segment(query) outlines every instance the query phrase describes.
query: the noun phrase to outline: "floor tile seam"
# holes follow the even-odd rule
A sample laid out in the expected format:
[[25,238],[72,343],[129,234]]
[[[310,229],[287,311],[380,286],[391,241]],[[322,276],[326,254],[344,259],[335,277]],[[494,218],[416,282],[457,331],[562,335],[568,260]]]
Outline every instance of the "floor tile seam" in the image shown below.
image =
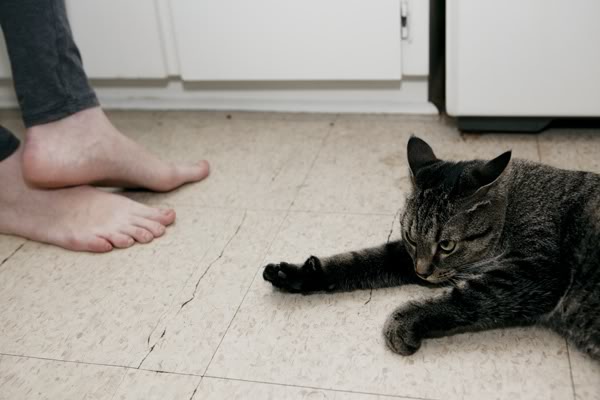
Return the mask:
[[336,114],[333,120],[330,124],[330,126],[327,132],[322,139],[319,147],[316,153],[311,162],[309,167],[306,172],[301,183],[297,187],[291,202],[290,203],[288,208],[288,212],[293,206],[298,197],[301,190],[304,186],[312,170],[328,139],[332,134],[336,128],[338,121],[340,117],[340,114]]
[[273,244],[279,236],[282,228],[289,215],[289,210],[282,219],[271,241],[265,250],[261,259],[261,264],[258,268],[253,278],[249,284],[236,310],[222,336],[202,374],[203,377],[207,372],[212,364],[214,358],[219,350],[223,341],[240,310],[248,294],[261,270],[262,265],[265,261],[265,260],[271,249]]
[[126,370],[122,371],[122,375],[119,383],[116,387],[111,396],[110,400],[114,400],[114,399],[117,394],[119,390],[123,384],[127,376],[128,371],[125,369]]
[[224,377],[213,375],[208,375],[204,374],[203,378],[217,379],[220,380],[241,382],[261,384],[271,385],[276,386],[291,387],[295,388],[317,390],[330,391],[344,393],[378,396],[392,398],[416,400],[439,400],[434,398],[419,397],[407,395],[394,395],[382,393],[349,390],[325,387],[299,385],[286,383],[265,381],[247,379]]
[[189,400],[193,400],[204,378],[205,377],[200,376],[200,379],[198,383],[195,387],[194,391],[193,391],[191,396],[190,396]]
[[573,374],[572,363],[570,353],[569,345],[567,340],[565,338],[565,342],[567,357],[568,361],[570,378],[572,389],[573,399],[576,400],[577,398],[576,391],[576,387]]
[[117,369],[122,369],[126,372],[133,371],[138,371],[153,372],[158,374],[162,374],[195,377],[202,377],[202,375],[197,374],[153,369],[147,368],[138,368],[134,366],[130,366],[117,364],[102,363],[77,360],[67,360],[48,357],[44,357],[29,355],[23,355],[8,353],[0,353],[0,356],[12,357],[13,358],[28,359],[46,361],[58,363],[93,366],[98,367],[103,367]]

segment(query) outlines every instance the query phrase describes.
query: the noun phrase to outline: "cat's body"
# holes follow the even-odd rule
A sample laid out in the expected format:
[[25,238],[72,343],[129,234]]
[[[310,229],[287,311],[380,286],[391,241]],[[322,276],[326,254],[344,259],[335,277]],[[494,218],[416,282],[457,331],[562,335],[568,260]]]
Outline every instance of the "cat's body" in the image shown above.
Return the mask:
[[303,265],[282,263],[267,265],[263,277],[282,290],[305,293],[320,291],[343,291],[394,286],[412,283],[448,287],[442,294],[426,301],[409,303],[395,310],[385,325],[384,332],[389,348],[401,354],[408,355],[417,351],[423,339],[468,331],[537,324],[549,327],[565,337],[579,349],[600,361],[600,175],[586,172],[566,171],[531,162],[516,160],[509,164],[510,152],[488,162],[477,161],[454,163],[437,160],[427,144],[414,137],[409,143],[408,154],[414,185],[413,193],[408,197],[402,218],[403,240],[391,242],[382,246],[320,259],[311,256]]

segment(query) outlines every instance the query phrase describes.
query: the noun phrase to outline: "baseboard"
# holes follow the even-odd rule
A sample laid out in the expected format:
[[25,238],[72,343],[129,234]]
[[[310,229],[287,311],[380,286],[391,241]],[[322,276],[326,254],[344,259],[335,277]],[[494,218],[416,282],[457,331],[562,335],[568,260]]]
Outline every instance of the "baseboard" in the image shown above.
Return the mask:
[[[222,110],[339,113],[387,113],[410,114],[437,114],[438,110],[428,99],[428,88],[427,77],[406,79],[400,82],[225,82],[185,83],[176,79],[161,81],[134,81],[128,80],[94,81],[93,85],[103,106],[108,109],[191,110]],[[0,85],[0,108],[15,108],[17,104],[10,81],[2,81]]]

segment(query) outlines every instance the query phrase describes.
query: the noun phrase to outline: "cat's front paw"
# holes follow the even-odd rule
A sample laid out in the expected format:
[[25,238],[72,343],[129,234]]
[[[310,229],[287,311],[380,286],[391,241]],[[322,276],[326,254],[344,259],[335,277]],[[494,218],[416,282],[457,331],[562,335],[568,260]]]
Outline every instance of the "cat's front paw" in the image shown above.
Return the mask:
[[264,268],[263,275],[264,280],[272,283],[276,287],[289,292],[299,292],[301,289],[303,281],[302,276],[301,267],[283,262],[278,264],[269,264]]
[[267,281],[271,282],[274,286],[288,292],[297,293],[307,293],[318,289],[321,268],[319,260],[313,256],[308,259],[302,266],[287,263],[283,262],[278,264],[270,264],[265,267],[263,273],[263,278]]
[[414,316],[402,309],[398,309],[387,320],[384,327],[384,336],[388,347],[394,352],[404,356],[408,356],[413,354],[421,347],[421,339],[418,335],[415,329],[415,324],[416,320]]

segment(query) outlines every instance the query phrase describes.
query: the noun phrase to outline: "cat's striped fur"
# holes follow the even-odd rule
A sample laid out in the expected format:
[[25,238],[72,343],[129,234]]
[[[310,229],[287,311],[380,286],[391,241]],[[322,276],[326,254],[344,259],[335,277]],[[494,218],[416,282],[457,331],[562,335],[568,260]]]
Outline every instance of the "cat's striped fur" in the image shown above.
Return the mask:
[[424,301],[406,304],[394,311],[383,328],[389,348],[407,356],[417,351],[423,339],[460,332],[536,324],[550,328],[567,338],[572,345],[600,361],[600,175],[588,172],[562,170],[523,160],[510,160],[510,153],[506,153],[491,161],[448,162],[437,159],[429,145],[414,136],[408,143],[408,158],[413,180],[413,190],[408,197],[401,219],[403,238],[378,247],[324,258],[311,257],[302,265],[283,263],[266,265],[263,276],[275,286],[290,292],[343,291],[413,284],[448,286],[444,294]]

